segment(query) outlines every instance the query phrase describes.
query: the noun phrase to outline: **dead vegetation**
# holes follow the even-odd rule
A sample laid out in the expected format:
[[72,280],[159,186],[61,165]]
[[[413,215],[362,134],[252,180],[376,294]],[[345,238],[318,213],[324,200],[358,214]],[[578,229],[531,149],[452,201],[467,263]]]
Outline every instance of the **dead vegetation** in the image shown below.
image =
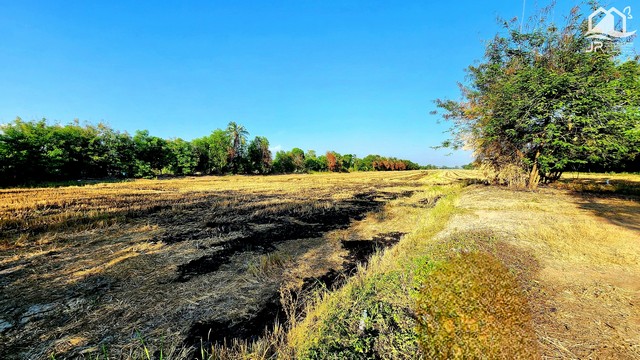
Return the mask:
[[260,177],[254,176],[212,177],[140,181],[61,188],[0,190],[0,223],[2,251],[0,266],[2,293],[0,300],[0,352],[12,358],[65,358],[101,353],[104,347],[113,358],[144,356],[144,348],[152,353],[162,351],[165,358],[182,357],[201,345],[256,339],[279,317],[284,320],[280,299],[280,289],[287,286],[297,289],[326,275],[334,282],[377,248],[391,244],[398,239],[383,224],[362,236],[348,230],[363,223],[379,224],[394,214],[387,214],[386,205],[421,190],[427,172],[407,173],[327,174]]
[[448,233],[475,231],[489,231],[498,239],[536,259],[539,268],[522,284],[531,305],[535,330],[543,358],[591,358],[640,359],[640,319],[636,308],[640,300],[640,233],[637,226],[640,222],[640,204],[637,197],[630,195],[619,195],[612,189],[596,190],[591,186],[607,186],[605,177],[590,176],[586,189],[581,183],[557,184],[561,188],[571,188],[570,192],[548,188],[533,192],[513,191],[492,187],[477,187],[469,190],[460,200],[461,213],[452,219],[450,228],[439,236],[446,237]]
[[635,308],[640,299],[640,217],[639,201],[634,192],[637,176],[588,177],[529,192],[477,185],[461,190],[465,184],[479,183],[472,172],[422,172],[308,175],[260,177],[211,177],[92,185],[84,187],[0,191],[2,250],[0,261],[0,352],[7,358],[86,358],[107,352],[109,358],[222,359],[253,358],[453,358],[476,357],[507,358],[640,358],[640,318]]
[[[640,237],[635,225],[640,223],[638,199],[627,195],[559,190],[544,188],[535,192],[515,191],[500,187],[475,186],[467,189],[455,202],[448,196],[424,216],[398,245],[372,258],[366,269],[362,269],[341,288],[318,299],[308,310],[306,318],[289,331],[287,341],[296,356],[304,358],[563,358],[592,358],[639,359],[640,322],[635,307],[640,299],[640,268]],[[598,205],[585,206],[585,197]]]
[[539,357],[534,333],[532,329],[529,305],[521,290],[515,277],[497,258],[486,252],[466,251],[455,251],[443,261],[435,261],[425,264],[426,270],[421,276],[416,313],[418,325],[418,340],[425,358],[476,358],[533,359]]

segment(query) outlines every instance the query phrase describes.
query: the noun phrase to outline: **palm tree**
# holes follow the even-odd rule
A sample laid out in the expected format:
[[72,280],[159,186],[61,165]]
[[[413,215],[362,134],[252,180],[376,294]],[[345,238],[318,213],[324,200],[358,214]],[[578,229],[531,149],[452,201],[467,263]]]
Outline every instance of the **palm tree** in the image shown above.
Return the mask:
[[246,142],[249,133],[244,126],[240,125],[235,122],[230,122],[227,127],[226,131],[232,141],[232,145],[230,153],[230,160],[233,173],[237,173],[238,169],[238,163],[241,158],[242,147]]

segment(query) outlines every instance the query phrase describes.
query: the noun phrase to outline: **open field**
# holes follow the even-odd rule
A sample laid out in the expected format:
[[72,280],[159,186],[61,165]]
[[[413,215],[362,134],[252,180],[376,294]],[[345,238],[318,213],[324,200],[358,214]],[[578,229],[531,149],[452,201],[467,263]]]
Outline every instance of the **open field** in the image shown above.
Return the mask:
[[[425,201],[424,183],[427,173],[413,172],[253,177],[212,177],[102,184],[79,187],[0,190],[0,224],[2,248],[0,271],[3,291],[0,300],[2,334],[0,353],[20,357],[42,358],[54,353],[61,357],[101,351],[102,344],[107,346],[112,356],[128,356],[140,348],[140,336],[155,349],[163,348],[164,354],[181,351],[199,343],[202,336],[213,341],[237,337],[248,339],[260,335],[268,323],[281,314],[279,290],[285,282],[299,287],[317,277],[350,271],[375,248],[370,240],[381,246],[392,243],[412,228],[404,216],[397,225],[388,220],[395,215],[386,206],[395,199],[412,197],[417,201]],[[361,235],[335,232],[362,223],[366,216],[369,224]]]
[[489,234],[494,242],[505,244],[515,249],[522,255],[517,259],[509,259],[507,254],[500,254],[515,272],[527,274],[522,286],[529,298],[534,327],[541,351],[545,358],[640,359],[640,313],[637,309],[640,299],[640,198],[587,192],[575,193],[552,189],[542,189],[535,193],[517,192],[496,188],[476,188],[469,191],[459,201],[460,214],[453,217],[448,229],[439,235],[444,237],[480,231]]
[[[317,358],[335,358],[336,350],[351,355],[365,349],[367,357],[400,358],[525,358],[566,359],[587,358],[610,359],[640,359],[640,317],[636,308],[640,302],[640,198],[632,195],[640,188],[640,177],[631,175],[612,176],[590,175],[585,182],[576,183],[569,180],[535,192],[515,191],[504,188],[473,185],[439,202],[398,245],[373,257],[368,266],[339,291],[327,295],[312,306],[307,317],[289,332],[288,339],[299,356]],[[363,345],[356,326],[364,310],[376,314],[369,331],[376,335]],[[392,310],[380,315],[380,308]],[[624,189],[621,196],[616,189]]]
[[[531,192],[473,184],[476,173],[469,171],[418,172],[208,177],[131,182],[42,189],[0,190],[0,224],[2,252],[0,259],[0,352],[3,358],[76,358],[108,354],[110,358],[160,358],[174,359],[200,355],[200,347],[215,358],[420,358],[640,358],[640,318],[636,308],[640,302],[640,249],[640,176],[628,175],[569,175],[560,183]],[[273,329],[276,317],[282,322]]]

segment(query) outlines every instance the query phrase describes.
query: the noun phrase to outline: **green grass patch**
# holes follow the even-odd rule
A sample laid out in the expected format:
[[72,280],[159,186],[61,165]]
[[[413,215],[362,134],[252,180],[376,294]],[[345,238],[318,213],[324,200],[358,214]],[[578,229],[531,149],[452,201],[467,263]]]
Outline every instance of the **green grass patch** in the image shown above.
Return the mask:
[[415,358],[419,351],[415,305],[413,276],[420,264],[415,260],[425,254],[426,244],[433,235],[443,229],[455,209],[454,204],[462,185],[445,186],[430,187],[430,191],[438,192],[442,197],[435,207],[428,210],[414,231],[393,248],[373,256],[366,269],[362,269],[340,289],[334,292],[324,294],[308,308],[306,318],[289,331],[289,344],[297,358],[310,359]]
[[416,345],[417,337],[414,329],[416,324],[411,315],[404,299],[394,299],[388,295],[394,294],[396,289],[406,282],[405,274],[397,271],[373,276],[358,286],[349,286],[346,293],[346,302],[336,303],[325,315],[320,323],[320,329],[315,335],[317,340],[303,352],[299,354],[300,358],[319,359],[348,359],[379,358],[382,353],[389,358],[405,358],[417,350]]

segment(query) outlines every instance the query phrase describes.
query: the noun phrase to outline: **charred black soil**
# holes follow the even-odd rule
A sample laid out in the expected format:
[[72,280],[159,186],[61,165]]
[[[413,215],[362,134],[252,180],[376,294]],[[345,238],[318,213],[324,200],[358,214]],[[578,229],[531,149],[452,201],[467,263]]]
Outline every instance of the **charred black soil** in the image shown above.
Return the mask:
[[345,271],[353,271],[358,263],[367,264],[370,257],[377,251],[394,245],[399,242],[402,237],[406,233],[398,232],[390,232],[392,233],[380,234],[369,240],[349,240],[342,241],[342,245],[349,253],[346,259],[344,266]]
[[[235,340],[241,340],[252,341],[263,335],[266,329],[271,329],[277,321],[286,320],[286,314],[280,301],[279,293],[274,293],[264,304],[261,310],[250,318],[233,321],[229,320],[223,320],[199,321],[192,325],[184,342],[185,346],[196,349],[203,345],[208,348],[212,344],[230,344]],[[375,252],[394,245],[399,242],[404,233],[398,232],[381,234],[369,240],[361,240],[343,241],[342,245],[348,252],[341,270],[331,269],[326,273],[318,277],[305,278],[300,289],[292,297],[297,298],[302,297],[319,288],[335,290],[341,286],[353,273],[358,264],[366,264]],[[199,359],[197,352],[194,359]]]
[[335,290],[341,286],[353,273],[357,268],[358,264],[366,265],[372,255],[376,252],[392,246],[399,242],[402,237],[406,233],[398,232],[390,232],[392,233],[380,234],[369,240],[345,240],[341,242],[343,248],[348,251],[340,270],[331,269],[326,273],[321,276],[304,278],[300,293],[304,294],[318,288],[322,288],[330,290]]
[[[221,244],[216,244],[211,253],[178,266],[178,275],[176,281],[183,282],[187,281],[194,276],[206,274],[216,271],[236,254],[249,251],[265,254],[276,250],[275,245],[285,241],[320,237],[330,231],[347,227],[353,220],[360,220],[369,212],[377,210],[383,205],[385,201],[377,201],[374,192],[364,194],[358,194],[351,200],[334,204],[331,208],[315,213],[308,213],[297,216],[293,214],[283,217],[281,213],[276,216],[254,217],[250,219],[252,223],[238,224],[224,224],[207,221],[207,225],[221,233],[226,230],[229,234],[234,232],[247,235],[238,236]],[[191,240],[211,237],[210,232],[198,230],[179,235],[181,238]],[[272,224],[268,229],[254,230],[256,224],[266,224]],[[162,239],[173,243],[175,236]],[[380,240],[374,239],[377,244]]]
[[[188,282],[192,277],[216,271],[236,254],[245,251],[267,253],[276,250],[275,245],[284,241],[318,237],[329,231],[348,227],[352,221],[363,219],[368,212],[378,210],[388,199],[395,199],[401,196],[409,196],[414,193],[408,191],[398,194],[387,195],[380,198],[374,192],[358,194],[351,200],[318,214],[300,216],[292,220],[280,221],[275,227],[268,230],[254,232],[250,235],[238,237],[226,243],[212,254],[193,260],[178,267],[177,282]],[[203,345],[230,343],[235,340],[251,341],[262,335],[266,329],[272,328],[276,321],[283,321],[285,314],[277,291],[254,316],[236,321],[224,320],[199,321],[192,325],[184,342],[185,346],[196,349]],[[297,299],[320,287],[330,290],[334,290],[341,286],[348,277],[352,276],[358,264],[365,264],[375,252],[396,244],[404,234],[399,231],[377,235],[373,239],[342,241],[342,246],[348,253],[345,257],[341,269],[331,269],[322,276],[304,279],[302,287],[292,296]],[[247,225],[242,231],[250,230]],[[279,219],[271,218],[274,222]]]
[[[266,331],[272,328],[276,321],[281,321],[285,319],[285,313],[281,304],[279,294],[276,293],[265,301],[263,308],[251,317],[243,319],[231,320],[222,320],[200,321],[193,324],[189,330],[183,345],[196,349],[203,348],[210,348],[212,344],[230,344],[236,339],[240,339],[249,341],[253,341],[264,335]],[[198,351],[194,351],[194,359],[202,360]]]

